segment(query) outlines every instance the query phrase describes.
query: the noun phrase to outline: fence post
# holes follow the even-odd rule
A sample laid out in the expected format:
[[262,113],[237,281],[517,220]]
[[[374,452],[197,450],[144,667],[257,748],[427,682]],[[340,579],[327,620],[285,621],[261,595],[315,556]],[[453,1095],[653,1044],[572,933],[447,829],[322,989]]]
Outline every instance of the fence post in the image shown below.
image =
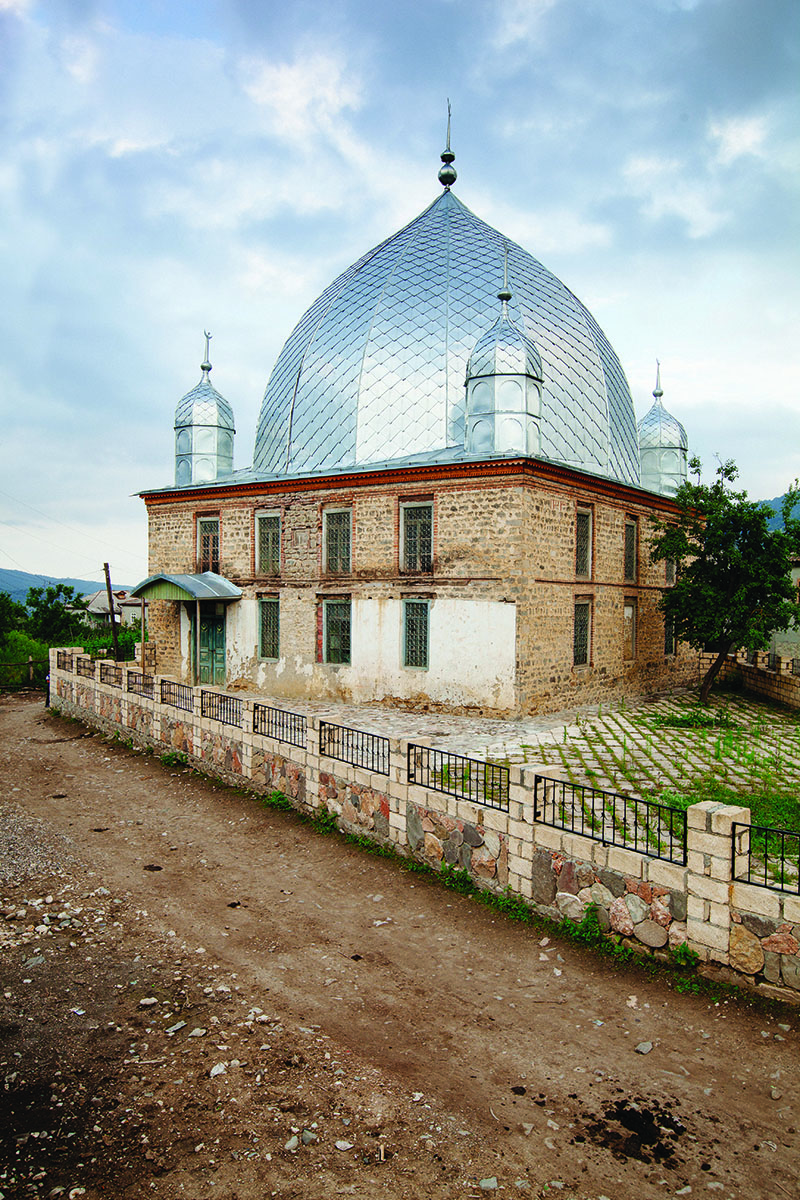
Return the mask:
[[732,827],[734,822],[745,824],[750,823],[750,809],[708,801],[689,806],[687,813],[687,941],[703,961],[712,960],[726,964],[730,962],[730,940],[731,924],[730,887],[732,879]]

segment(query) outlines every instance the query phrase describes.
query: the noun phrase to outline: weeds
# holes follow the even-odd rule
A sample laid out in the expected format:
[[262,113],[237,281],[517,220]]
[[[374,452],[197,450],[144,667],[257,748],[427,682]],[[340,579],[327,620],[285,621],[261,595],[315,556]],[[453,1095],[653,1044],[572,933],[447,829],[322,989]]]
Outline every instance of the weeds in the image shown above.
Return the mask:
[[699,954],[690,948],[686,942],[682,942],[670,950],[670,956],[674,964],[679,967],[695,969],[699,963]]
[[189,766],[188,756],[182,752],[168,752],[160,756],[160,761],[163,765],[168,767],[183,766]]

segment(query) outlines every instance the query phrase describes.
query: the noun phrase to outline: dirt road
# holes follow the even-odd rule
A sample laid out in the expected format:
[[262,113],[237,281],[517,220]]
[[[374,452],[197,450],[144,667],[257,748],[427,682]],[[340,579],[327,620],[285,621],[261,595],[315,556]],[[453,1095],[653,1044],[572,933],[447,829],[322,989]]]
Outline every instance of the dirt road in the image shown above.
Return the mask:
[[40,697],[0,700],[0,911],[0,1079],[0,1196],[118,1198],[388,1197],[559,1196],[591,1200],[710,1195],[728,1198],[799,1197],[798,1012],[677,993],[637,968],[624,969],[501,917],[395,866],[179,767],[172,768],[45,713]]

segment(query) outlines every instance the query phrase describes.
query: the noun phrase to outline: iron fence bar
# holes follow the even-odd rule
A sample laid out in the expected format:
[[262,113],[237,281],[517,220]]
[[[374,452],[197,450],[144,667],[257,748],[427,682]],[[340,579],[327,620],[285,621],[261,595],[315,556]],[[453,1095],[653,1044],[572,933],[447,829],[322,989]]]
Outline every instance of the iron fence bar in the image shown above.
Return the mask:
[[160,685],[161,702],[166,705],[174,707],[190,713],[194,712],[194,691],[190,685],[181,684],[174,681],[162,679]]
[[66,672],[73,672],[73,655],[64,651],[57,651],[57,669]]
[[320,720],[320,754],[364,768],[376,774],[389,775],[390,752],[389,739],[386,737],[326,722]]
[[544,824],[566,829],[606,844],[619,845],[647,855],[686,865],[686,815],[684,811],[642,799],[538,775],[534,779],[534,819]]
[[127,692],[134,693],[152,699],[154,695],[154,678],[141,672],[128,670],[127,675]]
[[238,698],[223,694],[202,690],[201,695],[201,715],[232,726],[241,727],[242,721],[242,701]]
[[[800,894],[800,833],[780,828],[733,822],[732,827],[732,878],[736,881],[773,890]],[[746,867],[743,873],[737,873],[736,867],[738,830],[748,830],[747,849],[738,850],[739,854],[746,855]],[[763,837],[763,850],[759,847]]]
[[255,704],[253,714],[253,732],[258,733],[300,748],[307,748],[307,718],[303,715],[265,705]]
[[122,668],[114,664],[107,662],[100,662],[100,682],[104,683],[117,687],[121,687],[123,683],[123,673]]
[[502,765],[471,758],[451,752],[409,743],[407,755],[407,778],[409,782],[460,798],[467,799],[488,807],[507,809],[509,802],[509,768]]

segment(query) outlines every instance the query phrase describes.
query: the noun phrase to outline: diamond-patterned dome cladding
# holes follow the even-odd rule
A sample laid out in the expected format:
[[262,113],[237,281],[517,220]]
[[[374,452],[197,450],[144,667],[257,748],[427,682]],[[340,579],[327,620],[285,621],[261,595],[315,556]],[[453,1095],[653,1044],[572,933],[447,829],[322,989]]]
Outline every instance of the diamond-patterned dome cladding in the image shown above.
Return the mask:
[[176,427],[192,424],[206,424],[215,425],[235,431],[232,407],[216,390],[205,376],[190,392],[185,395],[177,405],[174,422]]
[[543,368],[542,450],[545,455],[597,467],[631,482],[638,482],[638,448],[632,402],[621,365],[591,316],[575,297],[537,261],[477,218],[447,191],[417,219],[344,272],[306,313],[285,345],[267,386],[256,441],[255,470],[286,469],[294,470],[311,469],[318,465],[380,459],[413,451],[437,450],[463,436],[464,382],[467,360],[495,311],[505,245],[508,249],[513,320],[539,349]]

